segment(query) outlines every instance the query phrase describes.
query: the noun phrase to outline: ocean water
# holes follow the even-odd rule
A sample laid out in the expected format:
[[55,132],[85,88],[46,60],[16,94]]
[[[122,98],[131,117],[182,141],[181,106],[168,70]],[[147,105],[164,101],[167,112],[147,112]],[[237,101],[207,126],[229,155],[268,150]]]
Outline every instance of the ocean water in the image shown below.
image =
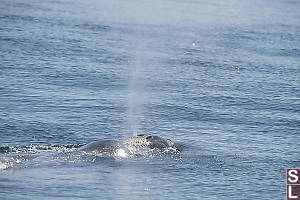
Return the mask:
[[[205,0],[113,0],[109,1],[95,0],[52,0],[0,0],[0,199],[231,199],[285,199],[285,168],[300,166],[300,2],[296,0],[256,0],[252,1],[224,0],[209,1]],[[148,133],[179,141],[185,147],[180,154],[163,154],[154,156],[118,157],[84,156],[71,153],[79,147],[92,141],[110,139],[119,140],[131,137],[135,133]]]

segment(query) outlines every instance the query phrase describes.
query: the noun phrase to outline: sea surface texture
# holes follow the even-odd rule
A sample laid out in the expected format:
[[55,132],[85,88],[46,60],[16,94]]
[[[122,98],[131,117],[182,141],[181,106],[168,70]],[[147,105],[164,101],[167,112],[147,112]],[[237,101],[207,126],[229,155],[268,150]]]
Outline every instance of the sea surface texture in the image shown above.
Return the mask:
[[[148,200],[183,199],[235,200],[246,199],[285,199],[285,168],[300,167],[300,0],[255,0],[251,1],[229,0],[42,0],[0,0],[0,198],[4,200],[15,199],[125,199]],[[109,156],[76,154],[78,148],[90,142],[100,140],[123,140],[135,134],[152,134],[178,141],[184,147],[181,153],[162,152],[157,154],[129,156]]]

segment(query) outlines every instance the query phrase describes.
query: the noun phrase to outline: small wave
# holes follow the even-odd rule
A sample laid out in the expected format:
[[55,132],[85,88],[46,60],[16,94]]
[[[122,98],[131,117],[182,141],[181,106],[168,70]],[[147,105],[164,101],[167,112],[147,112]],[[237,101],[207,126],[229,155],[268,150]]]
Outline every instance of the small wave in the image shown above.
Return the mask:
[[80,147],[84,145],[85,144],[69,144],[60,146],[58,145],[35,145],[31,144],[31,145],[21,147],[13,146],[0,147],[0,154],[17,153],[36,153],[48,151],[55,152],[69,152]]
[[11,154],[13,155],[7,155],[0,157],[0,170],[4,170],[13,167],[15,165],[27,160],[31,160],[37,157],[36,155],[32,155],[30,154],[26,155],[20,154],[22,155],[15,154]]
[[[4,147],[0,147],[0,171],[8,169],[14,167],[15,165],[23,163],[24,161],[33,160],[41,156],[42,155],[50,153],[49,156],[55,154],[72,152],[73,151],[79,147],[83,145],[84,144],[69,144],[67,145],[60,146],[56,145],[31,145],[20,147],[10,146]],[[51,156],[47,159],[51,160]]]
[[13,166],[13,162],[14,164],[13,160],[4,158],[1,158],[0,161],[0,170],[4,170]]

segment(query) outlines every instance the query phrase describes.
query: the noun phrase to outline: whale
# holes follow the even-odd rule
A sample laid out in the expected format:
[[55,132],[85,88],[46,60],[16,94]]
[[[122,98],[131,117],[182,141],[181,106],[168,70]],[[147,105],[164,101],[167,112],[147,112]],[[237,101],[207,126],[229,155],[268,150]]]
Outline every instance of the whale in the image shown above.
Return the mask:
[[[36,154],[26,153],[19,154],[15,153],[0,155],[0,171],[7,169],[25,162],[29,162],[28,166],[35,164],[39,164],[40,161],[47,159],[54,162],[70,160],[71,162],[83,160],[85,161],[90,159],[94,160],[96,155],[97,159],[106,158],[124,157],[143,156],[147,157],[150,156],[155,156],[166,152],[175,153],[179,153],[183,150],[183,146],[179,143],[173,140],[150,134],[139,134],[126,139],[120,140],[101,140],[92,142],[77,148],[71,151],[63,152],[59,152],[55,154],[42,154],[42,156],[37,152]],[[46,164],[49,162],[45,162]]]
[[107,140],[95,141],[87,144],[79,148],[78,151],[87,153],[91,153],[105,155],[115,155],[120,156],[144,154],[146,152],[154,152],[152,151],[161,152],[166,150],[170,150],[178,152],[182,152],[182,145],[170,139],[166,139],[162,137],[150,134],[139,134],[124,140],[119,141],[115,140]]

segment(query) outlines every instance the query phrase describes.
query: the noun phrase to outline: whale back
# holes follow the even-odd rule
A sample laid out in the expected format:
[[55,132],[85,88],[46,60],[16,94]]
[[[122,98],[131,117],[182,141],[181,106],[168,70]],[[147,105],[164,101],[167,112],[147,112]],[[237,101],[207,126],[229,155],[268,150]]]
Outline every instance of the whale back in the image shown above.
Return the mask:
[[79,148],[80,151],[89,152],[98,152],[108,154],[114,154],[119,147],[120,149],[120,143],[118,141],[112,140],[105,140],[101,141],[98,141],[92,142]]
[[99,153],[107,155],[116,155],[121,148],[122,150],[123,151],[130,152],[134,154],[137,154],[144,153],[139,151],[147,151],[147,149],[152,149],[163,150],[169,148],[173,148],[174,150],[181,151],[182,149],[180,145],[172,140],[162,138],[162,137],[157,136],[149,134],[140,134],[138,135],[133,137],[122,141],[110,140],[97,141],[89,143],[90,144],[85,145],[78,149],[79,151],[95,153]]

